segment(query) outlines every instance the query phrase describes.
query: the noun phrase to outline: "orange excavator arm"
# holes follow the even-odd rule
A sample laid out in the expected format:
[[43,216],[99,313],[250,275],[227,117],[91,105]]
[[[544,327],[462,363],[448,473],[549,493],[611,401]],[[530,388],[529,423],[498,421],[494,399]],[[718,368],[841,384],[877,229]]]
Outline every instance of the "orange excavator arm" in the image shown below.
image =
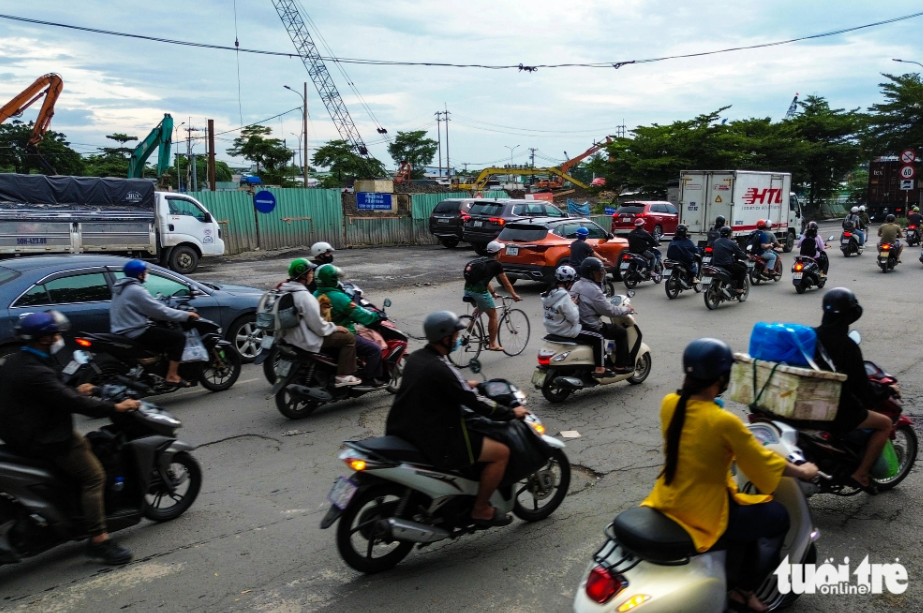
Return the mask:
[[28,143],[28,147],[35,147],[43,138],[54,114],[54,105],[63,89],[63,80],[58,74],[50,73],[40,77],[22,92],[0,108],[0,124],[10,117],[20,115],[40,98],[44,96],[44,100],[33,128],[32,134]]
[[573,158],[568,160],[563,164],[561,165],[560,169],[563,174],[568,174],[570,169],[584,159],[602,149],[604,146],[612,141],[611,137],[607,136],[605,142],[596,143],[583,153]]

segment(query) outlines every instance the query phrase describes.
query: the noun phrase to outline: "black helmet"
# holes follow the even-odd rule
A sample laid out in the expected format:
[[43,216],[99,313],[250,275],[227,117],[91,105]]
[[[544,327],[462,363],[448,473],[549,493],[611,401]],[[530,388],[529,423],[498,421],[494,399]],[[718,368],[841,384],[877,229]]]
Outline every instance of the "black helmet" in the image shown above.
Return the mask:
[[824,313],[824,323],[829,323],[833,322],[850,324],[856,321],[861,317],[863,310],[854,293],[847,288],[841,287],[830,289],[824,296],[822,306]]
[[808,224],[808,229],[818,230],[818,226],[817,222],[814,221],[810,221]]
[[688,230],[687,226],[681,224],[677,226],[675,232],[674,237],[682,239],[687,238],[688,234]]
[[713,338],[700,338],[689,343],[683,352],[683,369],[685,374],[695,379],[706,381],[712,381],[729,372],[734,362],[732,351],[728,344],[721,340]]
[[891,214],[888,214],[886,217],[885,221],[888,223],[892,223],[895,222],[895,215]]
[[426,317],[423,324],[424,334],[426,338],[429,342],[437,342],[459,330],[463,329],[465,325],[461,323],[458,316],[450,311],[444,310],[432,313]]
[[603,270],[604,266],[601,260],[595,257],[588,257],[580,264],[580,273],[581,277],[591,279],[593,275],[596,271]]
[[732,235],[732,231],[730,227],[728,226],[722,226],[719,230],[719,236],[725,238],[729,237]]
[[725,226],[726,222],[726,218],[723,216],[718,216],[715,221],[715,227],[718,228]]

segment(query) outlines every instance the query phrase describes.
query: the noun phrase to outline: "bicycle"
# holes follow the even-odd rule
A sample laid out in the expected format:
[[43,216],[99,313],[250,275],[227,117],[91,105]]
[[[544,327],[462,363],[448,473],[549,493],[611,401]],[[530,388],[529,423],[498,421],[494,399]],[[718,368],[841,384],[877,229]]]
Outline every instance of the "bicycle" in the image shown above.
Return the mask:
[[[489,336],[481,317],[484,313],[478,309],[473,298],[466,296],[462,300],[475,308],[470,315],[466,314],[459,317],[460,321],[466,325],[460,333],[461,347],[448,355],[450,361],[459,368],[467,367],[472,360],[478,358],[482,350],[489,346]],[[498,343],[504,348],[502,352],[511,357],[520,355],[527,346],[530,336],[530,325],[528,317],[523,310],[511,308],[508,302],[512,302],[512,297],[500,296],[500,315],[498,325]]]

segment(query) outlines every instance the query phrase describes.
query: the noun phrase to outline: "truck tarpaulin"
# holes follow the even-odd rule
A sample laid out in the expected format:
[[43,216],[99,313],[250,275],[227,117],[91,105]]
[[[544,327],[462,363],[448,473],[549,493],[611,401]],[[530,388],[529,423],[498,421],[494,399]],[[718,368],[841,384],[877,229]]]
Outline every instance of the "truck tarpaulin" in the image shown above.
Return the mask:
[[36,175],[0,174],[0,210],[7,211],[42,209],[50,213],[85,213],[99,211],[122,211],[136,213],[153,213],[155,205],[155,185],[151,180]]

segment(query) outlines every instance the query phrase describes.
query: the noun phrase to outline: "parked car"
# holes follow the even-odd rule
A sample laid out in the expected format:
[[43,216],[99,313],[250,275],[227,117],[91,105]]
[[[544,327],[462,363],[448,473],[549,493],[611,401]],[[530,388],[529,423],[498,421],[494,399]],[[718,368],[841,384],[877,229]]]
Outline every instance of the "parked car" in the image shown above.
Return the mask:
[[506,224],[524,219],[542,217],[567,218],[566,214],[552,204],[538,200],[523,200],[499,199],[495,201],[476,201],[469,211],[469,217],[464,224],[463,240],[472,244],[476,252],[481,255],[485,255],[487,243],[497,238]]
[[447,248],[455,248],[463,238],[464,222],[468,219],[470,210],[476,199],[449,199],[439,202],[434,209],[429,219],[429,231]]
[[[71,321],[71,333],[64,336],[71,349],[74,334],[80,332],[110,332],[109,313],[112,284],[124,275],[121,271],[127,259],[110,256],[86,255],[56,255],[0,260],[0,357],[18,349],[20,343],[15,335],[15,327],[20,318],[26,314],[52,309],[62,312]],[[259,354],[262,334],[255,326],[255,311],[264,290],[238,285],[208,283],[194,280],[156,265],[149,264],[149,275],[144,287],[154,296],[193,295],[191,305],[204,317],[218,323],[243,360],[250,362]]]
[[672,203],[664,201],[637,201],[623,203],[612,216],[611,231],[617,234],[629,232],[634,229],[636,218],[642,218],[645,222],[644,229],[656,237],[674,234],[678,223],[678,211]]
[[512,280],[525,279],[549,284],[553,282],[556,268],[569,261],[570,245],[576,238],[576,232],[579,227],[586,227],[590,232],[587,242],[614,266],[622,250],[627,248],[627,240],[616,237],[588,219],[543,217],[516,221],[506,224],[498,239],[506,245],[499,258],[508,277]]

